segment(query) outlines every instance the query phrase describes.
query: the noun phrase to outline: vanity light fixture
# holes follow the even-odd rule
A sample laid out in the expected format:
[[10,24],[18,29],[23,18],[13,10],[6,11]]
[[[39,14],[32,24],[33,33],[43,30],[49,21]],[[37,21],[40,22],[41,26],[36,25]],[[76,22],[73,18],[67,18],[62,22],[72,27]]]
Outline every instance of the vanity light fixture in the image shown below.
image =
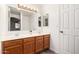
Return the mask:
[[18,6],[18,9],[26,11],[35,12],[39,11],[35,8],[32,8],[32,7],[20,4],[16,5]]

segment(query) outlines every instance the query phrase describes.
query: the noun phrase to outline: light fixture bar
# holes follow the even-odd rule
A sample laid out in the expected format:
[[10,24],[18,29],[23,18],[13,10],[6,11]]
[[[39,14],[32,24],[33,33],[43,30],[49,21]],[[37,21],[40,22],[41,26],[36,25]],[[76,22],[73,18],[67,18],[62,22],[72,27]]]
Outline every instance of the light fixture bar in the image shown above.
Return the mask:
[[23,10],[27,10],[33,12],[37,12],[37,9],[29,7],[30,6],[21,5],[19,4],[17,5],[19,9]]

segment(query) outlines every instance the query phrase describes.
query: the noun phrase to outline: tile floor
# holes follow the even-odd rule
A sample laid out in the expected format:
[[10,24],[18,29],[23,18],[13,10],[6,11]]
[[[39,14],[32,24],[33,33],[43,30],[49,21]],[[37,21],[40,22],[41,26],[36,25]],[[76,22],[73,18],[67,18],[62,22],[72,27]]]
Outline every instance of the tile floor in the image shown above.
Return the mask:
[[53,51],[49,50],[46,50],[40,53],[41,54],[57,54]]

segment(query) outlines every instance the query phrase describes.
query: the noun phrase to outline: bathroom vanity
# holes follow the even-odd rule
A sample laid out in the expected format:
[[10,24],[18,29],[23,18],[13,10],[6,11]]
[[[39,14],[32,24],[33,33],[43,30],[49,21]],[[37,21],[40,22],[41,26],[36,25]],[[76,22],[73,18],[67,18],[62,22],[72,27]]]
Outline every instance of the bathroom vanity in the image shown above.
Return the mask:
[[45,34],[47,35],[43,35],[30,37],[17,39],[8,40],[6,41],[2,41],[2,53],[5,54],[32,54],[41,52],[47,49],[49,49],[50,45],[50,34]]

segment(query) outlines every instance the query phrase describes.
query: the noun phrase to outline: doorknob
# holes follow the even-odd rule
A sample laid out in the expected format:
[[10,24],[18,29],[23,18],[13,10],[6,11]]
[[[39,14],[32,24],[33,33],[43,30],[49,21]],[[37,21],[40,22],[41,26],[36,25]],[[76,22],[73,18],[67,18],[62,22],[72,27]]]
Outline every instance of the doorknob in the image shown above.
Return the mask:
[[63,31],[60,31],[60,33],[63,33]]

